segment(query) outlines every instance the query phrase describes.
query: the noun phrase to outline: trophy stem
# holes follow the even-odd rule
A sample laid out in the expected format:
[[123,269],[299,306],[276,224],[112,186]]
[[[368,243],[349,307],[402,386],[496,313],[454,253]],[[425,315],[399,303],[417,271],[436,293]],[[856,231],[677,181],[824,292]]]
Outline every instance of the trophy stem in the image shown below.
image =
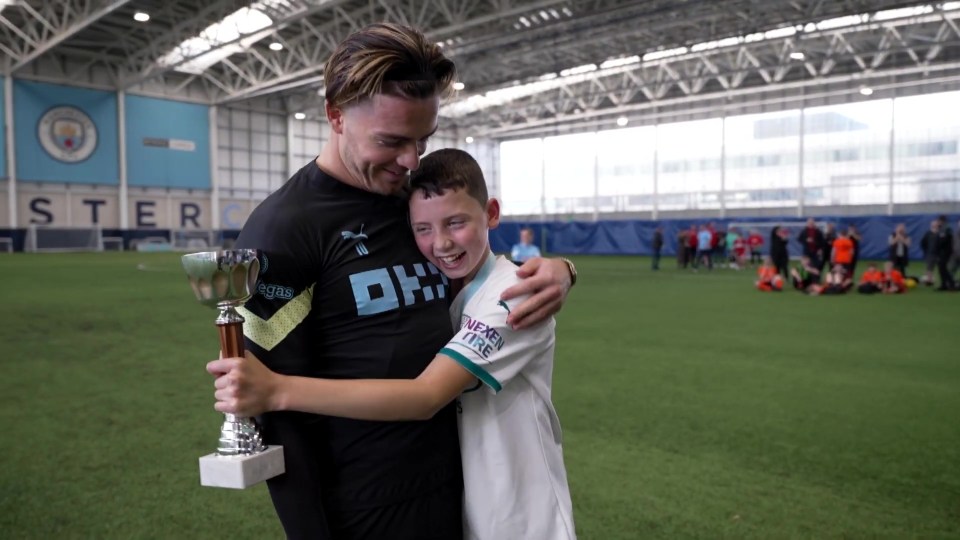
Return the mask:
[[[221,430],[217,453],[222,456],[245,455],[251,455],[265,450],[255,421],[251,418],[238,416],[233,414],[226,414]],[[221,306],[221,310],[216,322],[219,332],[221,349],[223,357],[243,357],[245,351],[243,331],[244,318],[237,312],[233,306]]]
[[215,322],[218,327],[222,354],[224,358],[235,357],[243,357],[245,350],[243,332],[243,324],[245,320],[236,310],[233,306],[221,307],[220,313]]

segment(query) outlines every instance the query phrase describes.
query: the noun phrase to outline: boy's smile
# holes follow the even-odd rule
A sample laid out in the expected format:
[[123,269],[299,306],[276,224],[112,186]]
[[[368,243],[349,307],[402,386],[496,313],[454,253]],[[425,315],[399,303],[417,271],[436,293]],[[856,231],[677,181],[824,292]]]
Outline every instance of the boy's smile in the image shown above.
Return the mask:
[[449,278],[471,280],[485,261],[488,253],[488,229],[499,224],[499,203],[494,199],[490,199],[485,208],[464,189],[450,189],[440,195],[426,196],[422,190],[416,190],[410,197],[410,218],[417,245],[422,253]]

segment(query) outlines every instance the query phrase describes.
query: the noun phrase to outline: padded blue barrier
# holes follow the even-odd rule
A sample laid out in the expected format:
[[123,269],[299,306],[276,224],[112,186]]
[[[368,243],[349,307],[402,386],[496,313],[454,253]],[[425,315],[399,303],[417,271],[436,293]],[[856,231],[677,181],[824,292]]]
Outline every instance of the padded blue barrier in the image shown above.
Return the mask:
[[[536,223],[502,222],[499,227],[491,232],[491,247],[497,253],[508,253],[512,245],[518,241],[520,228],[528,226],[535,232],[535,243],[550,254],[626,255],[651,255],[653,231],[658,226],[663,227],[664,245],[662,256],[675,255],[678,231],[692,226],[713,222],[719,230],[726,230],[728,223],[801,223],[805,218],[790,217],[768,218],[739,218],[728,219],[697,219],[652,221],[636,220],[585,222],[556,222]],[[922,259],[920,241],[937,215],[923,214],[919,215],[873,216],[816,216],[817,222],[833,222],[840,231],[850,225],[855,225],[862,237],[860,257],[864,259],[886,259],[888,252],[888,238],[898,223],[904,223],[911,240],[910,260]],[[799,256],[802,248],[796,240],[800,227],[792,226],[790,233],[791,240],[789,247],[792,256]],[[949,226],[955,231],[960,214],[947,214]],[[768,231],[764,231],[764,254],[769,248]]]
[[[663,256],[676,255],[676,238],[679,231],[703,223],[714,223],[719,230],[725,230],[729,223],[741,223],[770,224],[803,222],[802,218],[793,217],[771,218],[742,218],[726,219],[663,220],[659,221],[629,220],[589,222],[501,222],[498,228],[490,231],[491,248],[498,253],[509,253],[511,246],[518,241],[521,227],[529,227],[534,231],[536,244],[550,254],[631,255],[651,255],[653,230],[658,226],[663,227],[664,241]],[[833,222],[841,230],[850,225],[856,226],[862,236],[860,257],[864,259],[886,259],[888,252],[888,238],[897,223],[904,223],[912,241],[910,260],[922,259],[920,241],[937,215],[924,215],[816,217],[817,222]],[[125,247],[129,248],[131,241],[149,236],[165,236],[171,232],[166,229],[138,229],[134,230],[104,229],[103,235],[123,237]],[[23,250],[25,229],[0,229],[0,237],[12,237],[15,251]],[[800,227],[791,227],[789,250],[792,256],[799,256],[801,249],[796,239]],[[233,241],[239,234],[239,230],[221,230],[222,239]],[[948,223],[955,232],[960,214],[947,214]],[[763,231],[765,254],[769,247],[768,231]]]

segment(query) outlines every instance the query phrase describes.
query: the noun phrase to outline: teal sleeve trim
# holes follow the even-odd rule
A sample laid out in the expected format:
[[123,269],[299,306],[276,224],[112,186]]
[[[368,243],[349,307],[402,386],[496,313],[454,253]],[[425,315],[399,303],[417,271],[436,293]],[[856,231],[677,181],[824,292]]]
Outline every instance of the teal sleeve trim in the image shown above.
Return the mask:
[[502,388],[501,384],[492,376],[486,371],[467,358],[462,354],[449,348],[444,347],[438,353],[448,356],[457,362],[484,383],[498,393]]

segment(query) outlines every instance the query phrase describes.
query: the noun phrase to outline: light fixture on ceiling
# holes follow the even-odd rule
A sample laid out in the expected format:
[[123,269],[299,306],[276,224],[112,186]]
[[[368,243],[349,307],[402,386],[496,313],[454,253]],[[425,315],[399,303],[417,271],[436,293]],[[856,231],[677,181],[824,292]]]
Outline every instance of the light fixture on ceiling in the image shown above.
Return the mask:
[[791,52],[789,56],[791,59],[800,61],[805,59],[805,55],[803,52],[797,51],[793,51],[795,52]]
[[468,136],[465,138],[465,142],[469,144],[474,142],[474,137],[470,136]]
[[622,127],[627,125],[628,123],[628,118],[624,116],[620,116],[622,117],[617,118],[616,122],[618,126]]
[[861,95],[865,96],[869,96],[873,94],[874,92],[872,88],[864,86],[865,87],[861,87],[859,91]]
[[306,114],[302,112],[297,112],[294,114],[294,118],[297,120],[302,120],[306,119]]
[[283,45],[279,42],[271,42],[269,45],[269,49],[275,51],[279,51],[283,49]]
[[463,82],[458,81],[453,83],[453,89],[457,91],[464,90],[465,86]]
[[150,20],[150,15],[144,12],[136,12],[133,16],[134,20],[138,21],[139,22],[146,22]]

